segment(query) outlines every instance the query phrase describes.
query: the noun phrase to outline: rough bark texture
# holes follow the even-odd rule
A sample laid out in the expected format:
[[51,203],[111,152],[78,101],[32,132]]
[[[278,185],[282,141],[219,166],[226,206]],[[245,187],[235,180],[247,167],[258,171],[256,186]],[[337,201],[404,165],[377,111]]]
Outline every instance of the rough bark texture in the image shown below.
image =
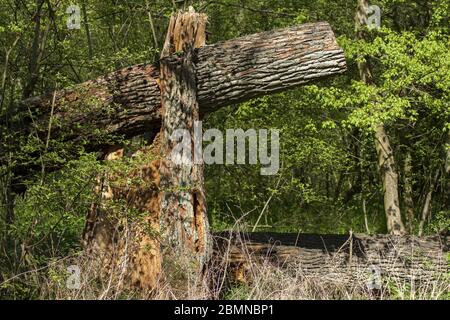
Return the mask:
[[[149,131],[155,138],[152,148],[143,148],[137,152],[148,156],[153,152],[161,155],[162,160],[146,162],[129,173],[128,180],[120,173],[99,175],[95,192],[99,195],[99,201],[93,204],[87,218],[84,235],[87,252],[97,259],[102,273],[113,274],[115,269],[122,268],[120,274],[126,276],[133,285],[143,288],[155,288],[167,257],[180,258],[191,266],[193,261],[199,268],[203,266],[209,254],[209,241],[203,182],[203,168],[200,164],[180,165],[172,161],[173,149],[178,140],[171,137],[175,129],[187,129],[191,135],[188,144],[194,145],[191,156],[195,151],[195,121],[200,119],[199,103],[197,99],[202,94],[197,89],[202,87],[205,110],[212,110],[224,105],[264,93],[285,89],[313,78],[342,71],[345,67],[342,52],[337,46],[329,26],[325,24],[303,26],[259,35],[265,46],[254,45],[255,39],[247,37],[210,47],[205,51],[197,48],[205,44],[206,16],[191,11],[172,16],[159,68],[147,65],[134,66],[84,84],[73,90],[59,92],[56,96],[57,105],[55,116],[61,130],[68,124],[65,140],[86,138],[96,140],[92,130],[99,127],[108,133],[121,133],[129,136]],[[145,213],[145,219],[139,223],[129,224],[129,218],[120,213],[115,212],[117,203],[126,203],[131,209]],[[118,146],[106,153],[105,160],[111,161],[123,158],[124,150]],[[46,98],[36,97],[26,102],[47,111]],[[142,177],[143,182],[130,186],[126,181]],[[204,62],[195,64],[202,52]],[[220,64],[215,67],[211,63],[215,59]],[[251,92],[241,93],[242,86]],[[273,39],[274,45],[269,45],[267,39]],[[80,123],[85,124],[81,130],[76,126]],[[214,87],[221,91],[218,96]],[[269,64],[267,58],[275,60]],[[257,86],[267,84],[262,89]],[[201,76],[203,83],[197,80]],[[155,134],[161,128],[160,135]],[[236,96],[235,91],[243,96]]]
[[419,226],[419,230],[418,235],[421,236],[423,235],[425,224],[429,218],[431,214],[432,198],[435,187],[438,182],[439,177],[440,173],[440,169],[436,170],[435,174],[433,178],[430,177],[430,182],[428,190],[425,199],[421,214],[421,218]]
[[[288,89],[301,84],[326,76],[344,72],[347,67],[342,49],[337,45],[333,32],[328,23],[322,22],[302,25],[279,30],[255,34],[199,48],[196,52],[197,59],[193,62],[197,77],[198,97],[201,113],[216,110],[221,107],[266,94]],[[99,129],[108,134],[120,134],[128,137],[151,131],[157,133],[161,126],[161,102],[158,84],[159,66],[155,65],[142,64],[119,70],[97,79],[83,83],[71,89],[63,90],[57,93],[54,118],[59,125],[53,131],[54,138],[64,136],[64,140],[88,140],[92,150],[99,147],[94,129]],[[52,95],[45,95],[24,100],[20,108],[37,113],[37,127],[28,127],[27,131],[34,130],[45,135]],[[175,54],[167,59],[164,63],[181,63]]]
[[269,262],[284,268],[301,268],[302,273],[307,276],[318,276],[325,280],[342,281],[353,283],[359,280],[366,282],[370,279],[370,269],[377,268],[380,272],[382,280],[404,280],[410,284],[414,281],[432,281],[443,277],[450,269],[446,256],[448,252],[448,240],[446,236],[430,236],[426,237],[382,235],[369,236],[365,235],[319,235],[315,234],[233,233],[224,232],[214,235],[215,253],[221,257],[225,256],[232,270],[237,267],[243,268],[248,261]]
[[414,208],[413,191],[412,178],[413,180],[412,173],[412,160],[411,153],[408,151],[405,156],[403,170],[403,194],[406,217],[408,231],[411,235],[414,230],[413,225],[414,227]]
[[401,235],[406,233],[402,220],[399,204],[398,181],[398,174],[395,165],[395,161],[392,148],[390,144],[390,140],[385,131],[384,125],[380,124],[377,128],[375,134],[375,142],[378,158],[378,166],[382,180],[384,196],[384,206],[388,232],[397,235]]
[[[379,124],[376,129],[375,134],[375,145],[378,157],[378,165],[383,185],[384,199],[384,206],[388,232],[392,234],[399,235],[405,234],[406,230],[403,224],[399,205],[398,182],[398,174],[396,170],[394,156],[389,137],[386,133],[385,128],[383,124]],[[361,40],[365,39],[365,31],[367,19],[368,5],[368,0],[358,0],[358,6],[355,18],[355,25],[357,38]],[[373,81],[369,63],[367,60],[361,60],[358,64],[361,80],[368,85],[372,85]]]
[[[160,215],[162,252],[165,259],[174,258],[190,264],[194,271],[200,271],[207,260],[208,250],[208,234],[209,230],[206,212],[203,178],[203,164],[194,163],[195,141],[196,136],[201,141],[202,132],[196,134],[195,121],[199,121],[199,106],[197,100],[197,84],[193,62],[195,57],[194,46],[198,47],[204,45],[207,17],[203,14],[197,14],[192,8],[187,12],[181,12],[171,17],[165,45],[162,52],[160,79],[162,112],[163,118],[161,133],[161,150],[162,158],[160,167],[161,181],[161,211]],[[177,58],[177,64],[165,58],[174,52],[184,51],[183,55]],[[173,150],[177,145],[183,143],[190,148],[189,154],[182,154],[183,150]],[[181,129],[186,130],[189,136],[174,136],[175,131]]]

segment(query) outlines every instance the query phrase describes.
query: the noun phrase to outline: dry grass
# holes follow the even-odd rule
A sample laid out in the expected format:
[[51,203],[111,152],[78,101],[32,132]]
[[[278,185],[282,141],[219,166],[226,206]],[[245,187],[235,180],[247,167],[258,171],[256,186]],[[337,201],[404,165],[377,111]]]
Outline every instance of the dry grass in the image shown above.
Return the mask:
[[[76,257],[68,257],[56,260],[44,267],[14,276],[0,283],[0,292],[11,292],[17,283],[28,286],[32,298],[43,299],[91,299],[95,300],[138,299],[254,299],[275,300],[279,299],[290,300],[319,299],[323,300],[340,299],[450,299],[450,282],[448,274],[442,274],[433,279],[416,284],[404,279],[384,277],[379,290],[369,290],[367,273],[363,270],[357,275],[358,269],[351,269],[348,277],[315,275],[304,273],[301,263],[290,263],[281,268],[274,265],[268,257],[254,259],[249,252],[247,262],[235,268],[227,264],[227,252],[224,256],[215,258],[208,270],[201,276],[192,271],[190,266],[182,261],[165,262],[165,274],[159,280],[158,287],[151,290],[137,290],[128,286],[126,271],[118,269],[102,275],[93,260],[83,255]],[[70,289],[67,285],[70,275],[67,271],[67,266],[76,265],[80,268],[79,288]],[[330,268],[338,270],[343,267],[331,258],[329,263],[337,263]],[[11,293],[1,298],[11,298]]]

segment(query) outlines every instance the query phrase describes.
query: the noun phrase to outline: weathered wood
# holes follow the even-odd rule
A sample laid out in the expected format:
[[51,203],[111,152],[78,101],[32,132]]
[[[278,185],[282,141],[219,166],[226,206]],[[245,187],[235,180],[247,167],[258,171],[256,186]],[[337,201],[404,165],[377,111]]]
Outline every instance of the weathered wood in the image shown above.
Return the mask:
[[236,233],[223,232],[214,235],[215,253],[221,257],[226,256],[229,264],[234,266],[244,264],[250,260],[257,261],[269,261],[284,268],[299,267],[304,275],[316,276],[333,281],[367,281],[369,270],[374,267],[379,268],[382,279],[401,280],[431,281],[450,273],[450,266],[447,260],[449,245],[447,236],[429,236],[425,237],[382,235],[332,235],[298,234],[256,233]]
[[[189,11],[176,14],[171,17],[165,45],[162,54],[160,78],[161,100],[163,119],[161,131],[161,163],[160,167],[161,185],[160,219],[161,231],[161,244],[165,258],[180,260],[189,265],[192,271],[199,273],[207,259],[208,249],[208,236],[209,230],[206,212],[205,199],[203,183],[203,164],[193,163],[195,149],[191,148],[190,161],[176,162],[185,155],[173,149],[181,141],[190,145],[195,145],[195,121],[199,121],[199,107],[197,99],[197,86],[193,61],[195,57],[194,46],[204,46],[207,19],[206,15],[197,13],[191,6]],[[181,63],[173,63],[165,59],[165,56],[181,50],[185,53],[177,58]],[[185,129],[189,137],[173,136],[174,132],[179,129]]]
[[[203,186],[203,166],[197,164],[192,166],[180,165],[172,161],[173,147],[178,142],[171,138],[175,129],[187,129],[193,137],[194,121],[199,120],[199,110],[197,101],[195,73],[193,67],[194,45],[200,46],[204,44],[207,17],[203,14],[197,14],[191,7],[188,12],[179,12],[172,15],[162,56],[181,50],[187,54],[177,57],[181,63],[171,63],[163,59],[160,65],[161,110],[163,119],[161,130],[151,147],[143,147],[131,156],[137,159],[143,156],[144,163],[137,165],[123,182],[123,174],[116,172],[112,174],[102,174],[94,191],[99,197],[99,203],[94,203],[87,216],[84,236],[87,252],[94,260],[98,260],[99,269],[109,272],[115,268],[121,267],[125,276],[125,280],[134,286],[144,289],[154,289],[162,276],[168,281],[172,273],[169,269],[174,266],[187,265],[185,271],[200,275],[209,253],[208,238],[209,232]],[[114,214],[114,206],[110,205],[111,201],[126,203],[132,208],[145,215],[144,219],[129,225],[126,230],[118,230],[117,225],[128,225],[128,221],[120,214]],[[124,155],[124,149],[117,146],[118,149],[108,154],[105,160],[121,159]],[[125,255],[130,258],[125,261],[117,258]],[[132,181],[138,177],[136,184],[129,185],[128,181]]]
[[[113,277],[119,277],[128,285],[148,290],[155,287],[161,276],[161,269],[162,259],[158,234],[160,230],[159,215],[159,161],[150,155],[156,154],[155,145],[142,147],[130,156],[135,162],[132,169],[125,173],[119,170],[113,170],[101,173],[97,175],[93,192],[96,196],[87,214],[83,235],[84,253],[93,263],[96,274],[106,281],[111,281]],[[120,148],[108,153],[104,159],[106,161],[121,161],[124,156],[124,149]],[[141,219],[132,218],[129,212],[145,214]],[[122,206],[126,203],[126,209]]]
[[[301,25],[274,31],[259,33],[203,47],[196,50],[197,59],[194,63],[198,88],[198,102],[202,113],[213,111],[221,107],[263,95],[288,89],[322,77],[345,72],[346,64],[343,52],[336,42],[333,32],[328,23],[322,22]],[[116,71],[95,80],[85,82],[70,89],[59,91],[56,95],[54,118],[56,124],[51,136],[64,136],[64,140],[87,140],[89,149],[98,149],[95,132],[98,128],[106,134],[118,134],[128,137],[151,131],[158,132],[161,126],[161,106],[160,93],[158,85],[159,65],[141,64]],[[44,137],[46,133],[52,95],[50,94],[23,100],[19,107],[36,114],[35,126],[25,126],[27,133],[31,129],[35,130]],[[166,63],[181,63],[176,54],[166,58]]]

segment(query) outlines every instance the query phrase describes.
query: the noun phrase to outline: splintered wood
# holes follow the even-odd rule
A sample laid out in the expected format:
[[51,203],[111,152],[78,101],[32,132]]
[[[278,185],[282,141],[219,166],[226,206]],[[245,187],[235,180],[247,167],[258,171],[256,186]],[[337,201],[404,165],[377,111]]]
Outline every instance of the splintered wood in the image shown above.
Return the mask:
[[[161,149],[162,159],[160,168],[161,178],[161,220],[162,243],[165,255],[192,260],[200,267],[206,262],[208,251],[208,225],[203,184],[203,166],[189,161],[181,163],[176,163],[173,158],[183,156],[175,153],[174,147],[183,137],[173,135],[177,129],[185,129],[189,134],[189,144],[194,144],[195,121],[199,120],[199,105],[197,99],[197,84],[194,65],[195,53],[194,49],[204,45],[207,19],[206,15],[196,13],[191,7],[188,12],[180,12],[171,18],[167,35],[161,58],[160,79],[161,101],[163,121],[161,132]],[[180,51],[181,55],[172,55]]]

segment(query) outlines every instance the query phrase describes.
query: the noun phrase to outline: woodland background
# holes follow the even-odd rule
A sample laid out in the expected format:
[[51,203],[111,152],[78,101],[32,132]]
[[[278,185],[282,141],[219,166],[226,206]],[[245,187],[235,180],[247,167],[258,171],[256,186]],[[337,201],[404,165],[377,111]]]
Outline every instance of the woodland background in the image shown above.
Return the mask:
[[[209,15],[208,44],[252,33],[316,21],[328,21],[347,57],[348,69],[346,73],[283,93],[260,98],[238,105],[227,107],[207,116],[203,128],[278,128],[281,136],[280,154],[282,167],[276,176],[261,176],[259,166],[206,165],[205,174],[208,213],[212,230],[219,231],[231,228],[237,221],[250,231],[261,214],[257,231],[320,233],[363,233],[374,234],[387,232],[382,187],[373,137],[375,125],[382,122],[389,137],[399,178],[400,209],[407,232],[413,234],[434,234],[448,231],[450,224],[450,20],[450,0],[392,0],[370,1],[382,9],[382,27],[370,33],[370,40],[356,40],[354,19],[357,0],[219,0],[203,1],[137,0],[126,1],[66,0],[0,0],[0,201],[0,291],[3,297],[36,297],[39,289],[30,285],[30,279],[4,283],[3,281],[28,270],[42,268],[59,258],[75,254],[81,250],[81,236],[87,210],[96,199],[92,190],[97,173],[112,170],[127,170],[128,162],[110,164],[97,161],[97,154],[84,149],[83,141],[69,147],[55,140],[47,141],[34,136],[18,137],[11,128],[16,127],[24,115],[16,109],[17,101],[85,81],[126,66],[157,60],[165,35],[169,16],[174,10],[189,5]],[[27,172],[25,193],[16,188],[12,167],[25,163],[38,169]],[[360,81],[358,63],[361,56],[369,57],[375,85],[369,86]],[[81,29],[68,29],[66,9],[72,3],[81,7]],[[100,137],[104,140],[132,144],[129,148],[137,148],[142,140],[124,141],[119,137]],[[27,156],[32,152],[39,154],[38,158]],[[48,170],[56,166],[64,168],[58,171]]]

